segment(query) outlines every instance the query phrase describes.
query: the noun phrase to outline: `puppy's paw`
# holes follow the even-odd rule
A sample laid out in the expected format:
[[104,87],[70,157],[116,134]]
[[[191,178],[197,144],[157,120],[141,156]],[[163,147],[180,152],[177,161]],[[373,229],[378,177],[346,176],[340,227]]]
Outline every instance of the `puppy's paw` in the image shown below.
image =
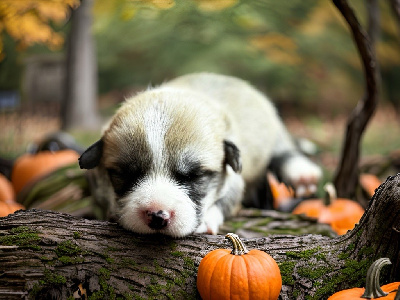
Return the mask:
[[284,181],[294,187],[297,197],[308,196],[315,194],[319,180],[320,180],[322,175],[322,171],[320,167],[310,160],[304,156],[292,156],[283,164],[282,169],[282,176]]
[[207,233],[207,226],[205,222],[203,221],[196,230],[195,233]]
[[223,215],[220,209],[215,205],[211,206],[206,212],[204,216],[203,221],[198,228],[197,227],[196,233],[204,233],[213,234],[213,235],[217,234],[220,226],[223,223],[224,219]]

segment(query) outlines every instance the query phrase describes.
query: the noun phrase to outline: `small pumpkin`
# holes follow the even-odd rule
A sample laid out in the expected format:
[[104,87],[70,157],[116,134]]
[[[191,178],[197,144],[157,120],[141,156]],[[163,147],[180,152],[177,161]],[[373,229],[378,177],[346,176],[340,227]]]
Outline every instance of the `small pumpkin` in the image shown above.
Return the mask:
[[0,173],[0,202],[15,200],[15,192],[11,183],[5,176]]
[[0,217],[4,217],[15,212],[16,211],[22,209],[26,209],[22,205],[16,202],[11,200],[6,200],[8,201],[0,201]]
[[327,299],[330,300],[345,300],[368,299],[392,299],[398,298],[400,294],[398,291],[400,282],[394,282],[381,286],[380,287],[379,281],[379,277],[381,269],[385,265],[392,264],[388,258],[380,258],[373,263],[368,270],[366,278],[366,283],[365,288],[354,288],[340,291],[334,294]]
[[212,299],[224,300],[225,299],[261,299],[265,300],[278,298],[282,285],[282,281],[279,267],[273,258],[265,252],[255,249],[248,251],[244,244],[236,234],[229,233],[225,236],[232,244],[232,251],[225,249],[216,249],[207,254],[201,261],[198,269],[197,286],[199,293],[203,300]]
[[341,235],[354,228],[355,224],[357,224],[365,211],[358,203],[352,200],[344,198],[336,198],[336,192],[333,185],[329,183],[324,186],[326,193],[325,199],[312,199],[303,201],[293,210],[293,214],[303,214],[309,217],[317,219],[320,223],[330,224],[332,228],[337,234]]
[[361,188],[369,195],[367,196],[372,197],[374,195],[375,191],[381,184],[382,183],[380,179],[375,175],[367,173],[362,173],[364,174],[360,174],[359,180]]
[[42,151],[35,154],[25,154],[21,156],[15,161],[11,175],[11,179],[14,189],[17,194],[22,190],[25,185],[40,177],[45,175],[61,167],[78,161],[79,155],[76,151],[68,149],[53,152],[49,151]]

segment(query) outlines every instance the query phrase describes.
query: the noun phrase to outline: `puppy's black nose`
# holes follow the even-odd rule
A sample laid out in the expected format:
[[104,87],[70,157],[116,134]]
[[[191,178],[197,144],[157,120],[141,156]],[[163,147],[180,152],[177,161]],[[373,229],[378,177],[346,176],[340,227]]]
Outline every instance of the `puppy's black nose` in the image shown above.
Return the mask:
[[169,218],[170,218],[169,213],[161,210],[160,210],[156,212],[152,211],[147,211],[146,214],[147,214],[148,226],[153,229],[158,230],[165,228],[168,224]]

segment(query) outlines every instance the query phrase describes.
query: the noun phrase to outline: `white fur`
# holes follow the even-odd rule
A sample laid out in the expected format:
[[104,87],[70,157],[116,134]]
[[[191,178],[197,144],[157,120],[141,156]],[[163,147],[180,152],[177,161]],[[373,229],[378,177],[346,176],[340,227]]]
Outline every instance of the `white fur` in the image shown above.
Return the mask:
[[153,163],[156,167],[161,168],[164,162],[165,157],[164,153],[165,147],[165,135],[169,127],[171,120],[169,119],[167,114],[163,114],[161,110],[157,107],[157,103],[154,103],[153,106],[149,107],[145,112],[143,116],[144,122],[144,128],[149,145],[153,155]]
[[125,228],[143,234],[151,234],[158,231],[150,228],[145,221],[145,215],[146,211],[157,211],[161,210],[167,212],[170,216],[169,225],[165,228],[159,231],[163,233],[176,237],[180,237],[194,232],[197,226],[195,208],[193,203],[189,198],[184,190],[168,178],[160,176],[150,177],[143,181],[135,192],[128,195],[120,200],[123,204],[123,209],[119,211],[120,216],[119,223]]

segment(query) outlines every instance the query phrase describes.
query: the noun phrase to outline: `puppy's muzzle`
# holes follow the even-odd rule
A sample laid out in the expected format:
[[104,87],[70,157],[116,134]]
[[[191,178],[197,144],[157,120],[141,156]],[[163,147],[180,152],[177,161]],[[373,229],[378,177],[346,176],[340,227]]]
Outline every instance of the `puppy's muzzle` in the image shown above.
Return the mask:
[[147,210],[145,213],[147,222],[147,225],[152,229],[156,230],[160,230],[164,228],[168,225],[170,219],[170,215],[167,211],[160,210],[156,212]]

